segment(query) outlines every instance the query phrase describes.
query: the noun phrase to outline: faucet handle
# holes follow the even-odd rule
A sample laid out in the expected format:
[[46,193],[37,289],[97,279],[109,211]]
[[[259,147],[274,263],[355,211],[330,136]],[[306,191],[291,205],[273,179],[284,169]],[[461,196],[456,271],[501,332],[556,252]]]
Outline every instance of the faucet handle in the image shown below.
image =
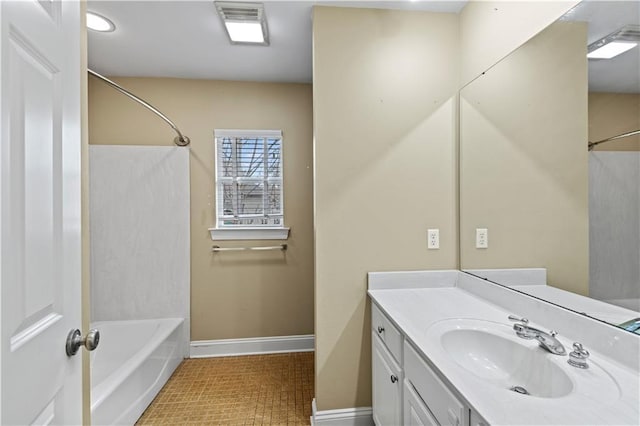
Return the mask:
[[524,323],[522,324],[526,324],[530,321],[526,318],[521,318],[514,315],[509,315],[508,318],[510,321],[519,322]]
[[588,358],[590,354],[589,353],[583,346],[581,343],[575,342],[573,344],[574,351],[571,353],[575,353],[575,355],[578,355],[584,358]]
[[567,362],[571,365],[578,368],[586,369],[589,367],[587,363],[587,359],[590,355],[588,351],[578,342],[574,342],[573,345],[574,350],[569,354],[569,359]]

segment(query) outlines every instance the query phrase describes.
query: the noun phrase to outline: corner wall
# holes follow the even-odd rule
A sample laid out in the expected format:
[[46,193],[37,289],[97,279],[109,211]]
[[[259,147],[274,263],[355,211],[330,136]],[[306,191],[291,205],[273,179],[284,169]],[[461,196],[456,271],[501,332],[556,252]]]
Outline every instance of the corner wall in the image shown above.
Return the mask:
[[[314,7],[314,90],[315,208],[316,399],[318,410],[371,406],[371,372],[370,307],[366,292],[368,271],[457,268],[455,117],[459,67],[458,15],[386,10]],[[427,250],[427,228],[440,228],[440,250]]]

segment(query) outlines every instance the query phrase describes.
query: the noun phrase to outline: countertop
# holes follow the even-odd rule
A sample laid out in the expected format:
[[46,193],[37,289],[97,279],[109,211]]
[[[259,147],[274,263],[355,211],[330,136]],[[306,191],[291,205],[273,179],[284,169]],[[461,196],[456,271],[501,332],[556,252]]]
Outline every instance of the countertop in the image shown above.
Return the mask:
[[[640,425],[640,378],[637,371],[614,361],[599,353],[591,351],[589,362],[592,368],[583,370],[572,367],[563,361],[558,363],[578,386],[567,396],[556,398],[543,398],[502,391],[458,366],[438,345],[434,345],[428,336],[428,328],[438,322],[449,319],[478,319],[500,323],[509,326],[508,315],[512,314],[485,300],[456,287],[442,288],[421,288],[368,290],[371,299],[394,323],[418,352],[429,360],[477,413],[492,425],[513,425],[517,424],[542,425]],[[611,390],[601,386],[584,386],[600,368],[605,371],[618,383]],[[573,342],[570,337],[556,336],[569,351]],[[537,346],[537,341],[522,340],[522,344]],[[541,356],[560,357],[546,352],[540,347]],[[537,327],[532,321],[531,326]]]

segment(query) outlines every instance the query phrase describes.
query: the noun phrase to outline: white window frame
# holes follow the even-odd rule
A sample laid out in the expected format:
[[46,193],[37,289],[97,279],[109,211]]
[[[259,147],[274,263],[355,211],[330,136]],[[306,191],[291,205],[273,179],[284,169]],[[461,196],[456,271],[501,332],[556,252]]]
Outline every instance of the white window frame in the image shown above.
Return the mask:
[[[215,214],[216,224],[214,228],[209,228],[210,233],[212,240],[287,240],[290,228],[284,226],[284,182],[283,159],[284,143],[281,130],[249,130],[227,129],[216,129],[214,132],[214,143],[215,181],[214,181],[216,196]],[[281,141],[280,159],[281,205],[282,216],[281,225],[220,225],[221,219],[219,216],[220,209],[218,204],[222,202],[222,195],[219,190],[218,159],[218,138],[245,138],[249,139],[262,138],[279,138]],[[264,179],[265,185],[269,179],[265,175]]]

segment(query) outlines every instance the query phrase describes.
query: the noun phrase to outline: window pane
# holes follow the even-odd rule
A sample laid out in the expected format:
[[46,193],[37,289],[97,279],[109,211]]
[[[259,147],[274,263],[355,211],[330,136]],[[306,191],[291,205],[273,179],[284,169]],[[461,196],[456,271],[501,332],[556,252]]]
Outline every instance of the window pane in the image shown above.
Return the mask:
[[238,199],[237,216],[247,215],[264,214],[263,195],[264,197],[264,183],[238,183]]
[[233,164],[233,148],[232,150],[233,139],[229,138],[223,138],[221,142],[219,142],[218,158],[219,176],[222,177],[234,177]]
[[222,200],[222,208],[221,215],[234,215],[233,201],[234,197],[233,192],[234,184],[231,182],[221,182],[219,185],[219,195]]
[[281,177],[281,139],[267,139],[267,147],[268,173],[268,177]]
[[264,139],[238,139],[236,148],[237,166],[237,177],[249,177],[260,178],[264,177]]
[[282,190],[282,186],[280,182],[276,183],[267,183],[267,195],[266,214],[271,215],[282,214],[281,207],[282,202],[281,201]]

